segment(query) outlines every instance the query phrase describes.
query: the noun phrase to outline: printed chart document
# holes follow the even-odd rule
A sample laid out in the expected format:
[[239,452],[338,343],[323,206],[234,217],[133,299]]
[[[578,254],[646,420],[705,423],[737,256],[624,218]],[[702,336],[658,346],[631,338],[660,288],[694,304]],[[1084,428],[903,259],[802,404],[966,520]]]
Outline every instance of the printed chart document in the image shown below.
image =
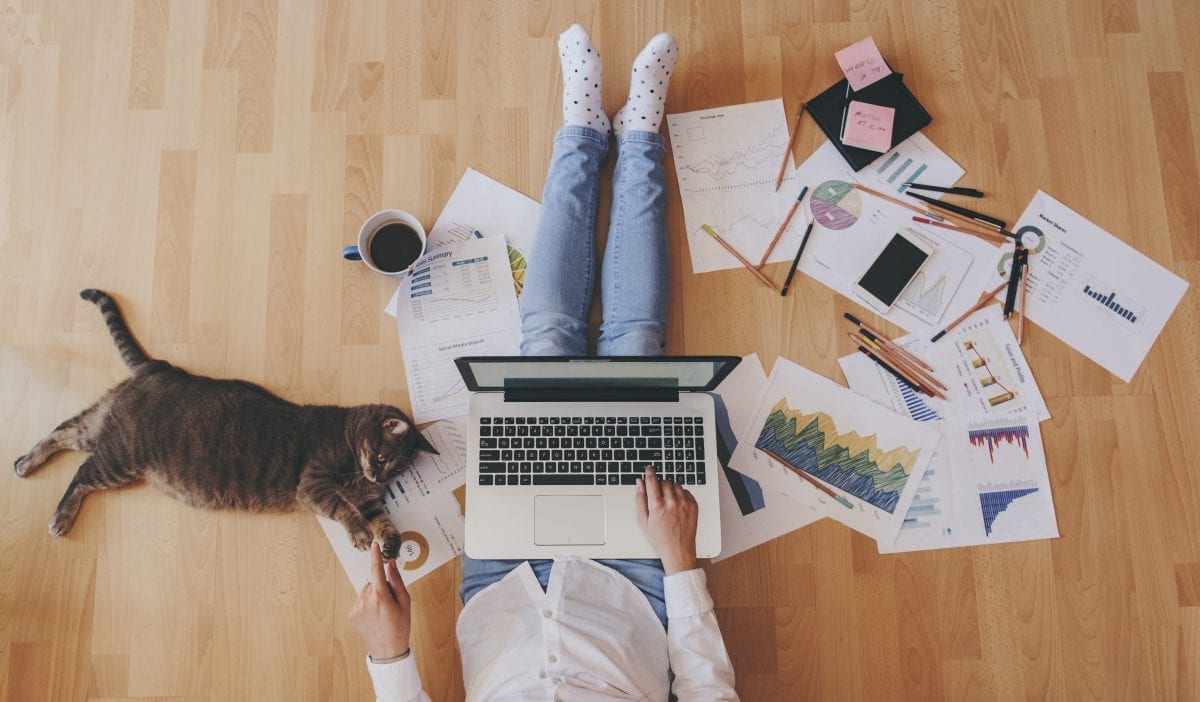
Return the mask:
[[[537,231],[541,210],[540,203],[468,167],[435,224],[428,233],[426,250],[431,252],[438,248],[473,238],[478,231],[481,237],[500,236],[506,240],[510,266],[517,295],[522,293],[529,258]],[[399,287],[385,310],[391,316],[396,317],[400,294]]]
[[[807,508],[819,503],[825,514],[883,543],[894,541],[941,435],[936,427],[906,419],[797,364],[779,358],[753,416],[740,435],[730,466],[758,480],[764,487],[786,494]],[[795,473],[798,468],[831,488],[839,499],[832,499]],[[788,466],[768,454],[780,457]]]
[[899,338],[895,341],[934,368],[934,376],[947,387],[945,401],[917,393],[863,354],[856,352],[840,358],[839,362],[850,388],[856,392],[884,404],[917,421],[958,416],[993,416],[1017,413],[1030,413],[1039,421],[1051,418],[1045,401],[1009,324],[1003,320],[1001,306],[991,305],[974,314],[936,343],[930,343],[927,337],[909,336]]
[[517,297],[514,290],[507,246],[504,237],[492,236],[465,240],[428,253],[414,265],[412,271],[402,282],[397,309],[397,322],[414,418],[417,423],[467,415],[469,394],[454,363],[457,356],[500,355],[517,355],[520,333]]
[[[773,186],[789,139],[788,122],[781,99],[668,115],[666,117],[683,209],[693,273],[700,273],[741,267],[738,261],[700,228],[706,224],[746,258],[758,262],[799,193],[793,162],[789,158],[784,179],[777,193]],[[791,260],[806,225],[804,218],[796,216],[771,254],[769,262]]]
[[784,495],[767,490],[757,481],[745,474],[728,467],[729,454],[737,445],[736,431],[749,421],[767,384],[767,378],[757,354],[751,354],[744,359],[716,390],[717,412],[717,426],[722,444],[722,469],[719,480],[722,542],[722,550],[715,562],[731,557],[819,520],[825,514],[814,505],[798,508],[795,502]]
[[[1027,299],[1029,319],[1128,383],[1132,378],[1186,290],[1187,282],[1040,190],[1013,228],[1030,251]],[[998,270],[1005,272],[1012,252],[1007,253]]]
[[[409,585],[461,553],[465,526],[465,497],[466,427],[465,420],[436,422],[422,431],[439,452],[438,456],[419,452],[409,469],[388,484],[384,494],[385,510],[400,534],[401,546],[397,560],[403,581]],[[344,528],[335,521],[318,516],[318,520],[354,587],[360,591],[369,579],[369,553],[355,548]]]

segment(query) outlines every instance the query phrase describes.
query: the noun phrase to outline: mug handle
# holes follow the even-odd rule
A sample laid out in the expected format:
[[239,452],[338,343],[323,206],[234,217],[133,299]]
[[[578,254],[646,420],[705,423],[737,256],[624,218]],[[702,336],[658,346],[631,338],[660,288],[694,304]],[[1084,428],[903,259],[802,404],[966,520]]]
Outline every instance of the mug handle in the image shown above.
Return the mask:
[[352,245],[344,248],[342,252],[342,255],[344,259],[352,261],[359,261],[363,259],[357,245]]

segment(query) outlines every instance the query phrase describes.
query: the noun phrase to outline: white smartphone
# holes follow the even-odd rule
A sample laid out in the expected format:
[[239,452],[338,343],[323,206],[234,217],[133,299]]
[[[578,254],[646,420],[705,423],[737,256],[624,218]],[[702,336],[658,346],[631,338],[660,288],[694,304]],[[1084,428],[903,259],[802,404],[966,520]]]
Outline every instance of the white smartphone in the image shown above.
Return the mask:
[[873,309],[881,313],[888,312],[896,300],[932,254],[932,248],[916,237],[899,231],[892,237],[853,287],[853,291]]

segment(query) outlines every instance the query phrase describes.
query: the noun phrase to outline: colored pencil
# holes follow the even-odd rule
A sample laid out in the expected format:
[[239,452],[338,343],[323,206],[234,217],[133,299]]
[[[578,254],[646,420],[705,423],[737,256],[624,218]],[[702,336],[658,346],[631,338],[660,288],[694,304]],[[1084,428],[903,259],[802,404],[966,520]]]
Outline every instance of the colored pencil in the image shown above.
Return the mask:
[[985,294],[978,303],[961,315],[933,337],[930,342],[936,342],[961,322],[992,301],[992,298],[1008,285],[1007,281],[991,291]]
[[946,203],[934,198],[910,191],[907,195],[922,201],[935,208],[960,215],[994,229],[1004,229],[1006,225],[1005,221],[950,203]]
[[776,292],[780,290],[751,263],[742,256],[729,244],[724,240],[706,224],[702,224],[702,229],[712,237],[724,248],[731,254],[764,285]]
[[787,214],[771,242],[763,254],[756,268],[761,269],[789,224],[791,219],[799,207],[804,197],[808,191],[808,186],[804,185],[801,190],[800,193]]
[[778,191],[785,173],[787,164],[792,155],[792,151],[799,132],[801,118],[807,104],[802,102],[797,110],[793,126],[792,133],[787,144],[774,187],[774,191]]
[[908,367],[901,365],[898,358],[887,354],[883,347],[872,343],[857,335],[847,332],[848,336],[856,343],[858,349],[890,373],[918,392],[934,397],[946,398],[929,387]]
[[815,487],[848,508],[854,509],[854,505],[844,498],[836,493],[822,482],[780,456],[767,449],[756,447],[756,448],[782,464],[807,481]]
[[918,213],[924,216],[937,221],[944,221],[944,218],[927,210],[905,202],[857,183],[852,183],[852,187]]
[[944,393],[948,389],[929,373],[918,367],[907,359],[882,343],[871,339],[869,334],[862,331],[862,335],[851,335],[858,343],[866,345],[877,355],[900,371],[908,375],[925,389],[927,393],[940,399],[946,399]]
[[978,198],[984,197],[984,193],[976,189],[961,187],[945,187],[909,182],[903,183],[906,187],[963,196]]
[[781,296],[786,296],[792,282],[808,240],[814,225],[814,221],[810,216],[808,219],[808,224],[790,268],[789,272],[781,291]]
[[877,330],[863,322],[849,312],[843,314],[844,318],[850,321],[865,333],[872,335],[876,339],[881,341],[898,353],[905,356],[915,364],[931,372],[935,370],[929,365],[921,359]]
[[999,234],[980,232],[942,222],[937,222],[920,217],[914,215],[913,221],[949,230],[974,236],[989,243],[998,244],[1003,244],[1008,242],[1007,238]]

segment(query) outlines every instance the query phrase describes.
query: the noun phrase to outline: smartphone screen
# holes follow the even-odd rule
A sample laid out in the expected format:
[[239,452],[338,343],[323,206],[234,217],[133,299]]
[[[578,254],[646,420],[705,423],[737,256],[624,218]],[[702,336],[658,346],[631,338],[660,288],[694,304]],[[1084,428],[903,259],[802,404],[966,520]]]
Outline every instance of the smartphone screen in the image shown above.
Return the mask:
[[903,236],[896,234],[862,277],[858,285],[890,307],[912,279],[928,257],[927,253],[916,246]]

